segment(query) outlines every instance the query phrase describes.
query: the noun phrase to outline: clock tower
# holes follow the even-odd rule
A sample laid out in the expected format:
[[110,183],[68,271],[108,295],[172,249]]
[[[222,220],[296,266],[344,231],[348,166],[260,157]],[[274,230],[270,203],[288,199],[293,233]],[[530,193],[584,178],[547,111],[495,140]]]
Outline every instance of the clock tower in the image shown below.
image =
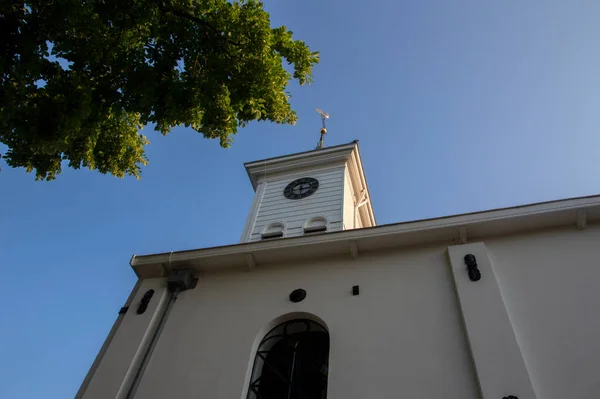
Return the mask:
[[244,242],[299,236],[375,226],[376,224],[357,141],[346,144],[330,147],[252,162],[244,164],[255,192],[255,197],[251,207],[241,239]]

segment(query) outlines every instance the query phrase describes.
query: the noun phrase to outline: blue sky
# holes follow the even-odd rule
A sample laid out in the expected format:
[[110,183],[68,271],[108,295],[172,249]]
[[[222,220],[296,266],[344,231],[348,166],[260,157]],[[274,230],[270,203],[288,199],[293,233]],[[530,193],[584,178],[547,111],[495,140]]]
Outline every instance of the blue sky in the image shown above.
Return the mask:
[[242,162],[313,149],[321,123],[315,107],[330,113],[326,143],[332,145],[359,139],[377,221],[382,224],[600,193],[600,24],[600,1],[431,1],[266,1],[274,25],[285,25],[321,53],[322,61],[314,70],[315,84],[305,87],[291,86],[293,106],[301,118],[296,126],[255,123],[240,131],[231,149],[224,150],[190,130],[178,129],[165,138],[148,129],[150,165],[145,168],[141,182],[131,178],[121,180],[85,170],[64,172],[54,182],[35,182],[33,176],[3,165],[0,175],[0,260],[3,272],[0,287],[4,315],[0,324],[0,398],[73,398],[136,279],[128,264],[131,255],[238,243],[253,196]]

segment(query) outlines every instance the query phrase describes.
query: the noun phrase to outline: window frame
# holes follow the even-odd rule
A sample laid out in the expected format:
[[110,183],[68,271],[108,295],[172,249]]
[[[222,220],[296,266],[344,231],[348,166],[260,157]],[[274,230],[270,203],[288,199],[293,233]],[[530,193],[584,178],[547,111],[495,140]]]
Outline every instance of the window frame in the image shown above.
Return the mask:
[[[314,352],[302,345],[302,350],[306,352],[301,355],[298,346],[301,338],[306,339],[306,335],[301,337],[305,333],[325,333],[327,339],[324,353],[318,353],[324,360],[318,373],[324,375],[324,385],[321,389],[321,399],[326,399],[327,394],[330,340],[329,332],[322,324],[312,319],[304,318],[294,318],[278,324],[267,332],[261,340],[256,349],[246,397],[248,399],[267,399],[261,395],[259,383],[264,376],[264,371],[267,366],[278,379],[278,384],[286,384],[287,390],[287,396],[280,399],[294,399],[299,390],[299,383],[293,380],[295,376],[303,376],[314,364],[307,366],[299,359],[307,354],[314,355]],[[289,367],[290,375],[286,377],[277,369],[277,365],[269,364],[269,352],[275,348],[278,344],[285,341],[289,344],[293,343],[292,357],[288,360],[292,361]],[[306,330],[288,333],[288,328],[293,325],[306,325]],[[298,370],[301,364],[307,368],[302,372]],[[294,342],[294,335],[297,336]]]

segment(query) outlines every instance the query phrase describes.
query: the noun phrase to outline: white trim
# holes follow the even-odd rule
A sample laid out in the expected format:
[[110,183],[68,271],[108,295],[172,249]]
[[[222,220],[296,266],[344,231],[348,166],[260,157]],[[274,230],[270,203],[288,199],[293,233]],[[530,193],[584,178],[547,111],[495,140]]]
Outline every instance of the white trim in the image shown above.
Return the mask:
[[357,166],[358,172],[359,170],[359,175],[363,189],[366,193],[369,200],[368,207],[364,208],[367,214],[369,224],[363,223],[363,226],[369,226],[369,227],[377,225],[374,213],[370,199],[371,198],[363,167],[359,149],[357,145],[356,150],[353,158]]
[[287,225],[285,221],[281,220],[274,220],[266,222],[266,223],[261,230],[260,234],[261,236],[262,237],[268,229],[275,225],[281,225],[282,227],[282,233],[283,233],[282,237],[286,236],[287,229]]
[[[303,223],[302,232],[304,235],[308,235],[329,232],[330,230],[330,221],[328,217],[326,216],[316,215],[318,216],[313,216],[308,219]],[[324,220],[325,222],[324,227],[326,228],[322,229],[319,229],[311,231],[311,229],[316,229],[313,227],[308,227],[309,224],[310,223],[317,220]],[[310,230],[308,231],[307,232],[307,227]]]
[[[266,176],[258,178],[259,184],[265,182],[271,183],[275,182],[283,184],[285,183],[281,183],[283,177],[289,180],[294,180],[298,178],[308,177],[314,172],[328,172],[342,169],[345,167],[341,164],[336,164],[336,165],[321,167],[317,165],[313,168],[307,168],[299,170],[294,173],[287,173],[267,174]],[[328,177],[323,181],[335,180],[339,180],[339,177]]]
[[316,216],[312,216],[306,220],[303,224],[303,229],[307,229],[306,228],[309,223],[318,219],[323,219],[325,222],[326,227],[329,227],[330,223],[330,221],[328,217],[323,215],[314,215]]
[[[370,200],[370,196],[362,163],[358,146],[358,144],[354,150],[350,155],[346,164],[354,192],[354,197],[356,202],[359,203],[363,201],[362,196]],[[372,206],[369,200],[366,207],[357,207],[355,211],[356,216],[360,219],[360,223],[362,227],[371,227],[376,226],[376,222]]]
[[305,167],[321,165],[328,163],[339,162],[343,162],[348,159],[350,155],[357,146],[357,142],[332,148],[285,156],[268,160],[258,161],[244,164],[254,189],[262,181],[276,173],[295,170]]
[[[600,196],[592,196],[556,201],[468,214],[367,228],[337,231],[322,235],[293,237],[280,240],[251,242],[225,246],[174,252],[171,259],[173,267],[187,266],[202,271],[230,267],[247,267],[243,255],[252,253],[256,256],[264,254],[264,259],[257,258],[258,263],[266,261],[283,265],[287,261],[294,259],[310,259],[325,256],[348,255],[348,242],[356,241],[361,251],[419,245],[444,242],[452,243],[459,236],[460,228],[467,227],[470,241],[500,234],[512,234],[534,230],[564,227],[575,228],[576,210],[586,208],[587,226],[600,222]],[[138,255],[131,259],[130,264],[139,277],[159,277],[167,271],[170,253]]]
[[256,222],[257,214],[260,207],[262,203],[262,196],[264,195],[265,189],[268,183],[264,182],[259,185],[256,191],[253,202],[252,201],[251,209],[247,218],[244,229],[242,233],[241,239],[241,243],[250,241],[252,231]]
[[353,149],[357,143],[356,141],[350,143],[337,146],[329,147],[324,148],[319,150],[312,150],[294,154],[267,159],[249,162],[243,164],[247,167],[253,167],[257,165],[267,165],[272,164],[304,158],[308,156],[317,157],[330,154],[330,153],[341,152]]
[[[352,225],[353,226],[346,226],[345,221],[347,220],[346,209],[346,195],[347,187],[351,185],[351,182],[345,183],[349,175],[345,166],[344,168],[343,174],[342,191],[342,205],[341,212],[342,228],[343,230],[350,229],[355,229],[356,224],[354,219]],[[354,208],[355,202],[354,197],[354,193],[350,192],[350,197],[351,195],[354,217],[355,220],[355,210]]]

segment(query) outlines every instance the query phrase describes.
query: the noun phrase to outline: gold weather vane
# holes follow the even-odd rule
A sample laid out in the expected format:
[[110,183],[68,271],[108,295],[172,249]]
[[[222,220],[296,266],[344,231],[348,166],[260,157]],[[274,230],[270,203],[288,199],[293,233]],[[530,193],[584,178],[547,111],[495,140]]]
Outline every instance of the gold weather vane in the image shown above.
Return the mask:
[[324,113],[322,110],[317,108],[316,111],[320,114],[322,122],[322,127],[320,130],[321,137],[316,147],[316,149],[320,149],[324,148],[324,137],[327,132],[326,126],[326,122],[324,121],[329,118],[329,114],[328,113]]

